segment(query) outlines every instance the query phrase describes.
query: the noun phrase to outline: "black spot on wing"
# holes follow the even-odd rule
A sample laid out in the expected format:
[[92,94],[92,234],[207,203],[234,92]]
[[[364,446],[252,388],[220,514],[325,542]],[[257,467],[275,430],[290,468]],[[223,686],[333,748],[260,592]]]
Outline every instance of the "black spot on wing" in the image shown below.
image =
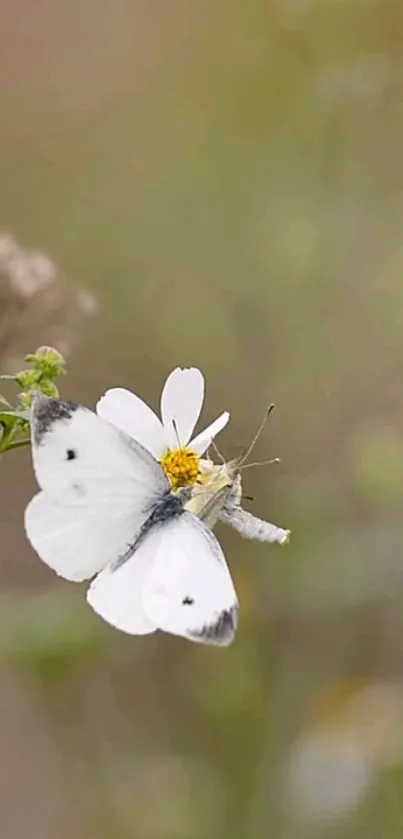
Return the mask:
[[75,404],[67,401],[50,398],[44,396],[40,396],[35,399],[33,408],[31,425],[35,444],[39,446],[44,437],[51,429],[56,422],[63,420],[70,419],[78,408]]
[[225,646],[230,644],[234,639],[238,623],[238,609],[235,604],[230,610],[223,610],[218,617],[217,620],[210,624],[205,626],[199,630],[191,630],[188,635],[194,640],[200,642]]
[[70,461],[76,459],[77,455],[77,454],[76,450],[72,449],[67,449],[66,452],[66,460]]
[[74,484],[73,483],[72,488],[76,495],[81,498],[85,496],[86,494],[86,487],[81,484]]

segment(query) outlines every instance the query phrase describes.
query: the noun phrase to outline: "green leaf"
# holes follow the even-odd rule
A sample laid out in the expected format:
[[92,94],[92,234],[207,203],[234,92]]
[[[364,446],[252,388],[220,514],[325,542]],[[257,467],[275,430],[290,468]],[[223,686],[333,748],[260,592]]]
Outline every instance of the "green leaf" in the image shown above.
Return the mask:
[[9,443],[4,451],[9,451],[9,450],[25,446],[30,445],[31,441],[30,437],[26,437],[18,440],[15,440]]
[[6,429],[11,429],[14,425],[20,421],[20,417],[12,411],[0,411],[0,424]]
[[17,409],[7,412],[8,411],[2,412],[0,412],[0,416],[4,414],[5,415],[11,415],[21,420],[25,420],[24,421],[29,423],[31,415],[29,410],[27,409]]
[[29,412],[24,410],[19,410],[15,411],[0,411],[0,427],[2,432],[0,438],[0,453],[4,453],[12,448],[16,448],[28,444],[30,439],[25,436],[22,440],[20,436],[22,432],[26,434],[26,426],[29,416]]
[[9,434],[14,429],[20,428],[22,430],[26,428],[26,424],[29,423],[29,412],[24,410],[17,411],[0,411],[0,424]]

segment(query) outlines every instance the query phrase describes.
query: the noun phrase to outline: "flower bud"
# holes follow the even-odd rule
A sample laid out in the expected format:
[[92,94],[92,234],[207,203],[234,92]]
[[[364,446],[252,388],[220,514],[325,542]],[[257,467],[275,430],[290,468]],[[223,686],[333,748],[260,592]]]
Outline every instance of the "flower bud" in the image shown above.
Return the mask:
[[61,353],[53,347],[44,345],[38,348],[33,354],[28,355],[26,360],[33,364],[35,370],[46,378],[54,378],[59,375],[65,373],[65,361]]

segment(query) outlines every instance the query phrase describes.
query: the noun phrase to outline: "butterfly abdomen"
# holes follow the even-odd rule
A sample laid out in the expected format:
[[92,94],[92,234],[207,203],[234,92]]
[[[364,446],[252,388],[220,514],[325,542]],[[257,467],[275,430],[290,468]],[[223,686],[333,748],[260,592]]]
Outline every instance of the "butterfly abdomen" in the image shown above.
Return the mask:
[[234,506],[232,509],[224,509],[221,515],[221,520],[229,524],[245,538],[271,543],[278,543],[283,544],[289,541],[290,531],[280,528],[273,524],[256,517],[242,508]]

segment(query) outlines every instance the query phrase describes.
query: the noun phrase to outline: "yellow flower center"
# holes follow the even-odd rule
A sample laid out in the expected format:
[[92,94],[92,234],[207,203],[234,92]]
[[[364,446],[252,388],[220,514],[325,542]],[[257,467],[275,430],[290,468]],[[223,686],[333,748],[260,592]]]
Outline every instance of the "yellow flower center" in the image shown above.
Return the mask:
[[174,489],[194,484],[197,480],[200,472],[198,456],[192,451],[186,448],[180,448],[175,450],[168,450],[166,454],[160,459],[160,464],[170,481]]

